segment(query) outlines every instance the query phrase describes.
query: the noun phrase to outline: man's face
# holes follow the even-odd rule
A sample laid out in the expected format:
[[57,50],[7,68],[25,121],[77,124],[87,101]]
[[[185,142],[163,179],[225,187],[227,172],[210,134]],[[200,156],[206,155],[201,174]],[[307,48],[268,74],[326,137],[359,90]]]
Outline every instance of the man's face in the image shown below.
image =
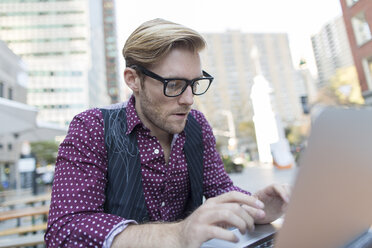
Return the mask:
[[[143,87],[140,87],[136,100],[136,110],[141,120],[151,131],[152,135],[158,136],[159,135],[180,133],[184,129],[189,112],[193,103],[193,95],[190,85],[180,96],[174,97],[168,97],[163,94],[163,83],[161,82],[146,76],[144,78]],[[154,66],[148,69],[161,76],[164,78],[184,78],[190,80],[202,76],[201,64],[199,54],[183,49],[178,48],[172,50],[167,56]]]

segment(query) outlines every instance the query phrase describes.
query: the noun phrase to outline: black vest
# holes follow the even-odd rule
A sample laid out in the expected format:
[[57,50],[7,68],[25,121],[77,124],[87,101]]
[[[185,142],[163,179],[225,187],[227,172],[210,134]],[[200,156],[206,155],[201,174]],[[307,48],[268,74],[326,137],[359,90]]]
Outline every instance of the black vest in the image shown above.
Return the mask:
[[[112,109],[100,109],[103,115],[104,123],[105,143],[108,157],[107,182],[105,194],[106,198],[104,206],[104,212],[120,216],[127,219],[133,219],[140,223],[149,221],[148,214],[143,191],[140,156],[137,143],[136,132],[127,135],[126,107]],[[186,157],[189,179],[191,188],[183,216],[178,216],[178,220],[184,218],[202,204],[203,190],[203,147],[202,134],[200,126],[193,116],[189,115],[185,128],[186,138],[185,144],[183,149]]]

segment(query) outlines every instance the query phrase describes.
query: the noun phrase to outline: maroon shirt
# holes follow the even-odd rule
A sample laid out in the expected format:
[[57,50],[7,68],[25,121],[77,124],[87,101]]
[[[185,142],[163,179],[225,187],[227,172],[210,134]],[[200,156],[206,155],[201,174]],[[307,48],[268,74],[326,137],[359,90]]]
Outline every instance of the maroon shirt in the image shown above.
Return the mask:
[[[107,236],[114,227],[123,222],[124,218],[103,212],[103,207],[105,200],[105,194],[107,166],[107,153],[104,141],[104,128],[102,115],[100,109],[90,109],[74,117],[71,123],[67,136],[60,146],[56,166],[47,231],[45,237],[48,247],[58,247],[62,246],[75,247],[102,247]],[[173,221],[182,213],[190,189],[186,159],[182,149],[185,143],[185,132],[174,135],[168,164],[166,164],[162,148],[157,138],[150,135],[150,130],[142,124],[134,108],[134,98],[133,95],[126,106],[128,133],[136,132],[141,161],[143,190],[150,220],[155,221]],[[200,125],[202,130],[204,148],[203,161],[203,186],[205,198],[213,197],[229,191],[235,190],[248,193],[234,186],[231,180],[225,171],[219,154],[216,149],[215,139],[210,126],[202,113],[196,110],[190,112]]]

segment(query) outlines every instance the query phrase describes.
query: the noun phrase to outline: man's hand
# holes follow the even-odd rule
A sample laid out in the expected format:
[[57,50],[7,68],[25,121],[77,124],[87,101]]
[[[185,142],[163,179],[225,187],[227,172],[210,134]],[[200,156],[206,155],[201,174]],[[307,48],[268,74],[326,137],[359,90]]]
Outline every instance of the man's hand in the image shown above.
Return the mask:
[[244,194],[239,192],[233,191],[207,200],[188,217],[184,220],[176,223],[168,223],[158,224],[152,223],[139,225],[131,224],[121,233],[115,237],[112,247],[134,247],[138,248],[143,247],[164,247],[195,248],[199,247],[206,241],[216,238],[234,242],[238,241],[234,234],[225,228],[231,226],[238,227],[242,234],[248,229],[252,230],[254,227],[254,220],[265,217],[263,212],[264,204],[255,197]]
[[239,229],[242,234],[249,230],[254,230],[254,223],[269,223],[282,215],[283,209],[288,202],[289,192],[289,187],[276,185],[273,185],[257,192],[253,197],[236,191],[229,192],[207,200],[188,217],[184,220],[176,223],[170,223],[156,224],[152,223],[139,225],[130,225],[114,239],[112,247],[178,247],[194,248],[199,247],[205,242],[211,239],[216,238],[237,243],[237,237],[225,227],[235,227]]
[[265,215],[262,209],[265,205],[256,198],[239,192],[233,191],[207,200],[187,218],[179,223],[181,230],[181,247],[200,247],[202,243],[212,238],[216,238],[233,242],[237,242],[238,241],[235,235],[230,231],[225,229],[225,227],[233,226],[238,228],[242,234],[248,229],[253,231],[254,227],[254,219],[263,219]]
[[282,216],[289,202],[290,193],[291,189],[289,185],[283,185],[273,184],[261,190],[257,191],[254,195],[256,197],[265,204],[265,209],[264,207],[265,214],[264,218],[256,218],[254,223],[261,224],[266,224],[271,222]]

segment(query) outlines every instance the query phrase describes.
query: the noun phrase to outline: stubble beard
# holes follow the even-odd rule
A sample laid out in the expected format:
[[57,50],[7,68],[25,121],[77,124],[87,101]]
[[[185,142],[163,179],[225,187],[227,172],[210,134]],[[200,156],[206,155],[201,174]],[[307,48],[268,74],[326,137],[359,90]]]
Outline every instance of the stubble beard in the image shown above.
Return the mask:
[[156,127],[170,134],[176,134],[182,132],[185,126],[186,122],[186,121],[182,124],[177,126],[167,123],[166,117],[164,115],[161,110],[157,105],[156,102],[151,99],[146,93],[146,91],[144,91],[140,93],[140,104],[143,116],[151,123],[151,125]]

